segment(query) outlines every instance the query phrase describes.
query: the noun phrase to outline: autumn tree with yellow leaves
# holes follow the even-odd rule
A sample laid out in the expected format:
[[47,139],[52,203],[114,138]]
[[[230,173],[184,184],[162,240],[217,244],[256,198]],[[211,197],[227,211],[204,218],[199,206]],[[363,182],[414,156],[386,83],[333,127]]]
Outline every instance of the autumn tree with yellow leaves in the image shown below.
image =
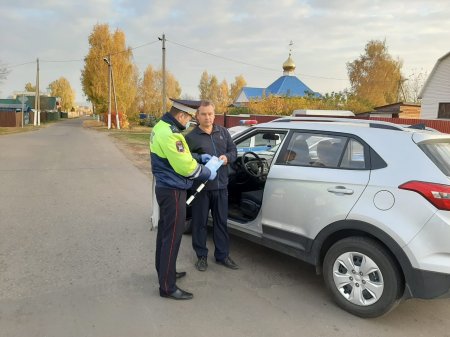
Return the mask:
[[65,77],[60,77],[59,79],[54,81],[49,84],[49,88],[52,96],[61,98],[61,107],[62,111],[70,111],[74,106],[75,97],[75,93],[72,88],[69,81]]
[[[82,88],[89,101],[93,103],[96,113],[103,113],[108,111],[108,66],[103,59],[110,57],[110,61],[112,65],[118,108],[119,112],[122,112],[122,126],[126,127],[127,123],[127,114],[134,112],[133,108],[136,98],[138,85],[138,72],[136,67],[132,61],[132,52],[130,48],[126,46],[125,33],[118,29],[111,33],[108,24],[96,24],[88,39],[90,47],[88,54],[85,58],[85,64],[81,74]],[[114,103],[111,108],[114,110]]]
[[35,92],[36,90],[35,84],[34,86],[31,82],[29,82],[25,84],[25,91],[30,92]]
[[[162,105],[162,76],[163,74],[162,69],[158,70],[154,70],[152,66],[148,66],[142,78],[139,83],[138,99],[140,111],[150,114],[157,117],[161,117],[164,113]],[[170,108],[171,104],[170,98],[179,98],[181,94],[181,88],[174,75],[167,71],[166,72],[166,106]]]
[[228,82],[224,79],[220,83],[215,75],[209,75],[205,69],[201,75],[199,84],[198,86],[200,94],[200,99],[204,100],[208,100],[212,101],[215,105],[215,111],[219,113],[223,113],[227,111],[228,107],[234,100],[237,96],[240,91],[246,84],[245,78],[241,75],[235,77],[235,82],[228,86]]
[[352,92],[360,101],[364,102],[371,108],[393,103],[398,100],[401,86],[403,80],[401,72],[402,62],[398,59],[394,59],[388,52],[386,41],[372,40],[367,43],[365,47],[365,52],[357,59],[346,64]]
[[230,85],[230,92],[229,96],[231,101],[233,102],[235,100],[242,89],[244,87],[248,84],[243,76],[244,75],[239,75],[235,77],[235,81]]

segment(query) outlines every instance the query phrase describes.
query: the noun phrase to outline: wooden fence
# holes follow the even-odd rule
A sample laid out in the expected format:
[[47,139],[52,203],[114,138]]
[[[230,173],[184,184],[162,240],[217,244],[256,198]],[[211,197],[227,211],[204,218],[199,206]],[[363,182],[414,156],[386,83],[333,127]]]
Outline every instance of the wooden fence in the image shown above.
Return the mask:
[[0,111],[0,127],[20,127],[22,122],[22,114],[21,112],[9,111]]

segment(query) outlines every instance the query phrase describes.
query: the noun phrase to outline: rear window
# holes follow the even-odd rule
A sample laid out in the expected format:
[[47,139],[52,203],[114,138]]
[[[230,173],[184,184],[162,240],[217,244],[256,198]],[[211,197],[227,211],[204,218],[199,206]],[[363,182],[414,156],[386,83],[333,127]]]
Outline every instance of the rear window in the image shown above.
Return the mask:
[[436,141],[431,141],[424,143],[419,144],[419,146],[425,153],[433,162],[445,175],[450,176],[450,141],[441,142],[442,140]]

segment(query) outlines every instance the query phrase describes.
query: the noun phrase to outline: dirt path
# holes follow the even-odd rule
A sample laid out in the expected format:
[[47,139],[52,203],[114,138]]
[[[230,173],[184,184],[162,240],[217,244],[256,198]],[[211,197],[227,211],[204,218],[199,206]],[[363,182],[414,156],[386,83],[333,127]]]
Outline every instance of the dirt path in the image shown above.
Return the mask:
[[122,138],[111,136],[115,144],[133,164],[147,176],[151,178],[151,172],[149,150],[148,144],[132,143],[127,141],[126,138]]
[[[137,134],[143,136],[138,139],[134,139],[121,132],[119,133],[111,132],[109,135],[113,142],[130,161],[141,171],[147,176],[151,178],[150,156],[148,142],[148,136],[151,130],[152,129],[137,127],[136,133],[130,131],[128,135]],[[83,121],[83,127],[93,129],[98,131],[107,132],[106,128],[102,122],[98,122],[94,120],[86,119],[88,120]]]

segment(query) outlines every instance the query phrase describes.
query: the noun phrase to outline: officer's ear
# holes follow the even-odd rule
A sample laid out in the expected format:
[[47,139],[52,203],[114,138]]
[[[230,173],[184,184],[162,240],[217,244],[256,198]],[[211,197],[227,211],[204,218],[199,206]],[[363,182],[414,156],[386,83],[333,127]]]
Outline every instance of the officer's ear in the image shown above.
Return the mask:
[[183,111],[179,111],[174,115],[175,119],[178,119],[176,120],[181,121],[184,117],[185,113]]

